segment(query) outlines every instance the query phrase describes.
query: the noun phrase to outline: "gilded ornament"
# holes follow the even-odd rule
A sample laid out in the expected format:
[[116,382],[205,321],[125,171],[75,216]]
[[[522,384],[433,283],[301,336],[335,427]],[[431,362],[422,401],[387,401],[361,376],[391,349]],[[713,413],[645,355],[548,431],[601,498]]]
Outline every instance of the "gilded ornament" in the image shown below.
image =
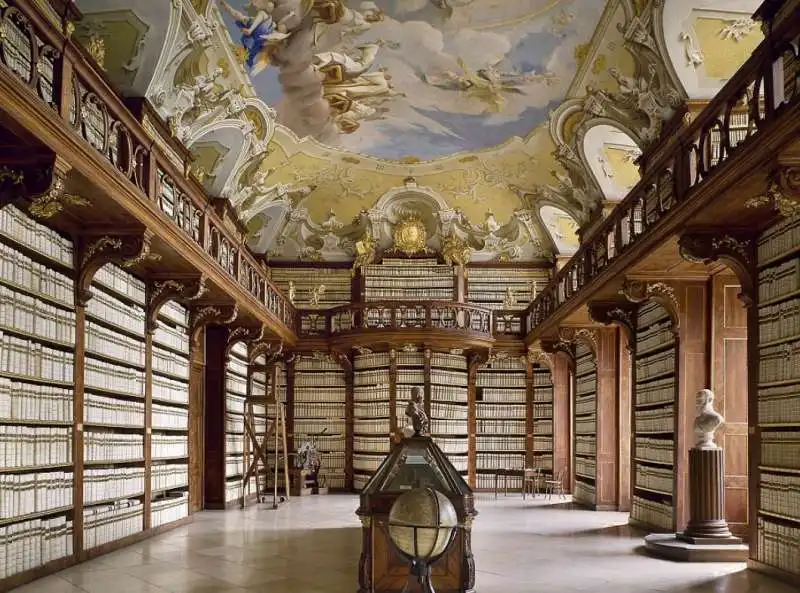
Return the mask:
[[368,228],[364,236],[355,244],[356,256],[352,269],[352,275],[354,276],[357,271],[363,270],[363,267],[373,262],[376,254],[377,241],[373,237],[371,232]]
[[421,219],[412,216],[403,219],[398,222],[394,229],[393,236],[395,249],[407,255],[412,255],[417,253],[429,251],[426,245],[427,239],[427,232]]
[[100,68],[105,69],[106,48],[104,39],[96,33],[92,33],[87,41],[86,46],[87,51],[100,67]]
[[464,240],[454,235],[450,235],[444,239],[442,246],[442,253],[447,264],[466,265],[470,260],[472,249]]
[[83,207],[91,205],[90,201],[78,195],[65,192],[65,181],[62,175],[57,174],[49,190],[45,193],[33,199],[28,208],[28,210],[32,217],[39,219],[49,219],[62,211],[65,206],[70,206]]
[[783,217],[789,217],[800,213],[800,202],[786,196],[777,182],[771,180],[765,194],[748,199],[745,203],[746,208],[759,208],[765,206],[770,206]]

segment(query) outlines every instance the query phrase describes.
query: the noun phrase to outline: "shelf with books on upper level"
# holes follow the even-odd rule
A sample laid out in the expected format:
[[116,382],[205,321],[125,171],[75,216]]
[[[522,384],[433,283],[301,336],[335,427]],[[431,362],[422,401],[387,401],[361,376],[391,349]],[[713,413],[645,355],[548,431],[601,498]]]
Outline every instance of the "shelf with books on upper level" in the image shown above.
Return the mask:
[[575,369],[575,385],[573,406],[574,412],[574,432],[575,436],[574,457],[575,486],[573,496],[574,501],[579,504],[595,505],[596,491],[595,492],[597,440],[596,434],[597,422],[597,367],[594,353],[585,343],[577,343],[575,351],[576,364]]
[[486,307],[492,310],[508,310],[517,309],[522,310],[528,307],[538,293],[546,287],[550,279],[549,270],[541,268],[511,268],[467,267],[467,301],[473,304]]
[[[469,411],[468,362],[465,354],[434,352],[429,350],[425,352],[427,359],[428,392],[431,436],[459,472],[466,476],[468,472],[469,438]],[[403,403],[403,414],[407,401],[401,399],[398,391],[398,409]]]
[[342,490],[345,486],[345,452],[347,387],[345,370],[329,355],[322,353],[315,353],[311,355],[299,355],[294,362],[294,373],[292,407],[294,444],[296,449],[303,440],[310,439],[316,443],[317,450],[321,457],[320,486]]
[[354,368],[353,407],[353,463],[354,487],[357,491],[362,489],[390,449],[390,434],[393,428],[391,424],[392,413],[391,408],[394,390],[392,383],[392,370],[394,361],[390,352],[375,352],[355,355],[353,364]]
[[387,259],[378,264],[371,264],[364,267],[361,274],[363,286],[363,300],[367,302],[376,301],[401,300],[418,301],[429,300],[450,301],[455,300],[457,278],[454,266],[438,263],[436,259]]
[[632,522],[656,530],[670,531],[675,529],[674,491],[675,487],[675,456],[677,389],[676,361],[677,357],[677,345],[674,324],[667,311],[662,305],[652,301],[648,301],[638,308],[636,325],[632,429],[633,440],[632,447],[633,462],[632,467],[633,493],[631,515]]
[[476,377],[476,395],[475,460],[476,476],[475,487],[480,490],[494,488],[494,473],[501,471],[514,473],[507,480],[508,487],[521,490],[523,473],[528,456],[527,435],[529,402],[527,384],[527,363],[518,357],[509,356],[505,358],[493,357],[478,369]]
[[794,215],[781,220],[763,232],[757,241],[758,285],[758,323],[759,355],[757,403],[760,438],[760,466],[758,472],[759,501],[758,505],[756,561],[797,576],[800,572],[796,551],[800,545],[800,370],[800,325],[797,320],[800,313],[800,216]]
[[303,309],[324,309],[351,303],[352,274],[350,268],[300,267],[274,267],[269,269],[271,278],[285,295],[293,294],[293,304],[297,307]]
[[248,356],[247,347],[244,342],[239,342],[231,346],[225,370],[225,465],[226,469],[225,482],[225,503],[241,502],[243,494],[242,483],[245,471],[243,458],[245,441],[245,420],[246,407],[245,403],[248,393]]

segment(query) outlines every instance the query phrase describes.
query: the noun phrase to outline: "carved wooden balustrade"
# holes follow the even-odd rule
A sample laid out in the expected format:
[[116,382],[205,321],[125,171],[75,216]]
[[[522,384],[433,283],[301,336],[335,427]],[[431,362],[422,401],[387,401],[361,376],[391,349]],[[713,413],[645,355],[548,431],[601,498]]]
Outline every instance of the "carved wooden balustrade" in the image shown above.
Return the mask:
[[344,336],[376,334],[395,334],[400,340],[404,334],[423,333],[454,337],[463,336],[489,342],[493,339],[493,316],[490,310],[464,303],[441,301],[381,301],[366,303],[356,303],[325,310],[298,310],[298,326],[301,337],[318,337],[335,338]]
[[[788,18],[774,27],[749,59],[693,121],[685,124],[678,134],[647,155],[647,165],[641,180],[603,222],[587,238],[576,253],[527,309],[526,328],[529,341],[537,337],[549,326],[557,324],[559,316],[567,314],[589,296],[591,292],[616,275],[625,264],[611,265],[619,261],[641,256],[650,246],[643,244],[643,238],[654,237],[678,225],[701,206],[695,198],[719,169],[747,151],[767,128],[772,132],[780,128],[780,120],[800,102],[800,19]],[[766,162],[770,155],[763,150]],[[703,199],[710,202],[709,196],[704,194]]]
[[118,95],[112,91],[97,66],[80,45],[70,39],[71,23],[65,20],[61,31],[29,0],[0,0],[0,75],[6,76],[5,68],[34,91],[37,96],[67,123],[71,129],[102,155],[143,195],[147,202],[201,248],[226,274],[253,296],[294,335],[296,312],[288,300],[268,278],[266,267],[244,246],[244,237],[224,224],[220,217],[208,207],[209,199],[199,184],[186,178],[183,169],[184,165],[162,151]]

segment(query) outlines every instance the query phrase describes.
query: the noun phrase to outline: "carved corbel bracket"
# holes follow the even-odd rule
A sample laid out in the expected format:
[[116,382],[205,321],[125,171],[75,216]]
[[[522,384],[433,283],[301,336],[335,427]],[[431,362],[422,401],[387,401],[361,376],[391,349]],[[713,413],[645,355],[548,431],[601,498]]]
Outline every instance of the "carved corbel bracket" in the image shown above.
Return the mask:
[[680,308],[678,299],[676,293],[675,287],[670,284],[663,282],[650,282],[628,279],[626,278],[619,292],[628,299],[631,303],[640,304],[651,299],[663,306],[667,311],[673,322],[673,328],[676,332],[680,324]]
[[190,308],[189,323],[189,333],[192,344],[196,344],[201,332],[202,328],[208,325],[231,325],[238,317],[238,305],[227,303],[197,303]]
[[21,199],[29,199],[44,195],[55,189],[62,191],[70,165],[57,157],[50,155],[23,155],[21,162],[9,163],[0,166],[0,208]]
[[[264,341],[269,332],[267,326],[263,325],[256,327],[249,325],[237,325],[230,328],[225,350],[226,358],[229,354],[234,345],[240,342],[245,342],[249,346],[251,343]],[[248,356],[249,359],[249,351]]]
[[588,303],[588,310],[590,318],[595,321],[607,325],[615,324],[623,328],[627,333],[629,340],[634,340],[636,333],[636,312],[637,306],[633,303],[625,301],[609,301],[607,302],[596,301]]
[[261,356],[265,356],[266,364],[272,364],[278,360],[284,353],[284,345],[282,341],[278,341],[259,340],[250,343],[248,357],[250,364],[254,364],[257,359]]
[[113,263],[126,267],[132,267],[148,259],[151,255],[150,250],[153,233],[147,229],[140,229],[124,233],[94,233],[83,235],[80,239],[80,261],[76,285],[76,303],[81,306],[85,306],[91,298],[91,283],[98,270],[107,264]]
[[597,333],[595,330],[584,328],[563,327],[559,329],[559,336],[561,341],[568,342],[574,345],[580,342],[588,346],[594,355],[596,356],[598,352],[598,342]]
[[165,278],[158,277],[150,278],[147,303],[147,317],[148,331],[152,332],[156,329],[158,313],[168,301],[173,300],[183,303],[190,303],[202,297],[207,291],[205,274],[194,274],[186,276],[174,275]]
[[345,353],[340,351],[332,350],[329,355],[348,373],[352,372],[353,368],[353,364],[351,358]]
[[717,261],[723,262],[736,274],[741,286],[739,297],[746,307],[752,307],[755,303],[757,280],[756,257],[756,242],[754,238],[744,234],[703,232],[686,232],[679,238],[679,248],[681,256],[688,261],[707,264]]
[[82,196],[66,192],[66,184],[68,175],[72,166],[56,156],[54,164],[44,174],[50,178],[47,187],[39,191],[30,189],[27,197],[31,199],[28,209],[29,214],[34,218],[41,220],[50,219],[62,211],[65,206],[78,206],[83,207],[88,206],[92,203]]
[[552,359],[551,355],[545,352],[541,349],[535,348],[530,348],[527,353],[527,361],[533,364],[539,364],[543,365],[552,370]]
[[784,217],[800,214],[800,166],[794,166],[781,166],[777,168],[770,174],[765,192],[761,195],[748,199],[745,204],[745,208],[760,208],[768,205]]
[[545,338],[540,341],[542,351],[551,355],[555,355],[560,353],[566,355],[570,363],[574,363],[575,357],[574,347],[571,341],[564,340],[559,337],[558,338],[549,339]]

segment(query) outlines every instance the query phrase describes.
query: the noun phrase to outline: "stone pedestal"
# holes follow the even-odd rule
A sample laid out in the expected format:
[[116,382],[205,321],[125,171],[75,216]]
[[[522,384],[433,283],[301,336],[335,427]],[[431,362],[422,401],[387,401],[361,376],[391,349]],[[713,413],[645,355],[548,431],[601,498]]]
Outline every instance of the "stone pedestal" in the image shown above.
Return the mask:
[[645,549],[653,555],[676,560],[700,562],[724,562],[745,561],[748,554],[748,546],[742,543],[741,539],[731,534],[724,516],[724,452],[721,448],[705,449],[692,448],[689,453],[690,520],[684,532],[670,535],[656,534],[645,537]]

